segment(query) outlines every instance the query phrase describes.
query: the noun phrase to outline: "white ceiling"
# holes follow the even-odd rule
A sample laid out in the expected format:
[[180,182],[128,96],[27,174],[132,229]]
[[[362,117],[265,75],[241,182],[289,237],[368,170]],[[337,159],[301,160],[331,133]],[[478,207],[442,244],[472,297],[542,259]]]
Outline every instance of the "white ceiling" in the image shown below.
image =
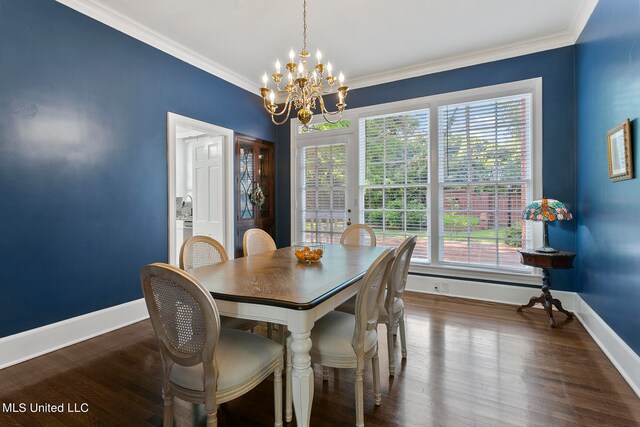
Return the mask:
[[[343,70],[350,88],[359,87],[574,44],[596,4],[597,0],[357,0],[308,0],[308,48],[313,54],[318,47],[337,70]],[[257,94],[264,70],[270,73],[277,57],[284,64],[291,46],[298,52],[302,46],[302,0],[58,0],[58,1]]]

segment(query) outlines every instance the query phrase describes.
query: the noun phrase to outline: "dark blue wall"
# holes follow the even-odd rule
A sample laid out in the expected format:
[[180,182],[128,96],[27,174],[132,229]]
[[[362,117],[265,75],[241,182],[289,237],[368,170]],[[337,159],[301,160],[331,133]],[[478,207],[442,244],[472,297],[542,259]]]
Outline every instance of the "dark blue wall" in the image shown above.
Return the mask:
[[0,198],[0,337],[140,298],[139,268],[146,263],[167,260],[166,114],[170,111],[270,140],[275,139],[275,129],[264,113],[258,97],[50,0],[0,0]]
[[[545,197],[558,199],[566,203],[571,211],[575,208],[576,180],[574,116],[574,46],[438,73],[350,91],[348,97],[348,108],[354,108],[498,84],[538,77],[543,77],[543,187]],[[277,225],[279,246],[284,246],[290,243],[290,206],[289,202],[290,186],[289,170],[290,158],[288,127],[279,127],[276,153],[280,171],[276,183],[280,196],[278,200],[279,221]],[[549,230],[551,244],[559,249],[575,251],[575,220],[552,223]],[[554,289],[575,291],[574,270],[552,271],[552,285]]]
[[629,118],[631,122],[632,140],[636,177],[640,171],[640,155],[638,117],[640,113],[640,2],[636,0],[600,0],[580,38],[576,50],[577,126],[578,187],[577,192],[578,291],[582,297],[603,319],[636,353],[640,354],[640,318],[637,313],[640,306],[640,222],[636,216],[640,209],[640,180],[636,179],[613,183],[609,180],[606,138],[607,131]]

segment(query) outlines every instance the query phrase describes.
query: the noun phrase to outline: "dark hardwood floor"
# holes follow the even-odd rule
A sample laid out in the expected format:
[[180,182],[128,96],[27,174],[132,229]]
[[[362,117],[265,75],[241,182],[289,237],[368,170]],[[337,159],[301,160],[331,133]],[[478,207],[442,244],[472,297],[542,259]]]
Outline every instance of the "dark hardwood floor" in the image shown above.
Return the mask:
[[[374,407],[370,369],[365,374],[365,424],[372,426],[640,426],[640,400],[620,375],[577,320],[565,321],[562,315],[557,316],[558,328],[550,329],[543,309],[517,313],[514,306],[408,293],[405,300],[408,312],[408,359],[398,365],[395,378],[387,377],[387,356],[384,326],[380,326],[380,355],[383,401],[380,407]],[[16,403],[88,404],[87,413],[0,413],[0,425],[49,426],[95,425],[102,426],[133,426],[160,425],[162,412],[160,359],[150,321],[145,321],[0,371],[0,400],[1,404]],[[331,371],[329,381],[323,383],[321,368],[315,366],[315,392],[311,425],[316,426],[354,425],[355,417],[352,373],[348,371]],[[273,401],[272,382],[266,381],[250,393],[220,407],[219,426],[273,426]],[[176,426],[203,424],[202,409],[176,399]],[[396,342],[396,359],[400,360],[400,349]]]

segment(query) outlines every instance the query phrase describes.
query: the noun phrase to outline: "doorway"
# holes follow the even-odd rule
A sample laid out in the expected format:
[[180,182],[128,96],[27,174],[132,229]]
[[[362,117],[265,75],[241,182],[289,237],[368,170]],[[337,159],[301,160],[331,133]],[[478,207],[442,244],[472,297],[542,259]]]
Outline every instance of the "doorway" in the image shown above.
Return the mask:
[[219,241],[225,248],[230,257],[233,258],[234,234],[233,217],[234,213],[233,182],[233,131],[225,128],[172,113],[167,114],[168,230],[168,258],[170,264],[178,266],[178,258],[183,241],[194,235],[207,235]]

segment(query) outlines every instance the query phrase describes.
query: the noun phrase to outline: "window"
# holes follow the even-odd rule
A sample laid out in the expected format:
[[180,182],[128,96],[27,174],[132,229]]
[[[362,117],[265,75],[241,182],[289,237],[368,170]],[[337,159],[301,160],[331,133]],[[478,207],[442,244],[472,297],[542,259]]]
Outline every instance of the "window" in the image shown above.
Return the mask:
[[292,233],[295,240],[335,242],[349,222],[366,224],[374,228],[380,246],[396,246],[407,236],[417,234],[418,241],[412,260],[413,266],[423,265],[437,274],[448,274],[437,269],[458,269],[460,274],[483,277],[481,271],[523,274],[532,274],[533,270],[520,264],[517,249],[534,246],[531,225],[520,218],[522,208],[535,197],[541,197],[540,135],[541,131],[540,110],[541,78],[352,110],[345,117],[348,127],[319,126],[315,132],[299,133],[297,126],[291,129],[295,176]]
[[360,142],[360,183],[362,198],[363,222],[374,229],[379,245],[396,247],[407,237],[414,234],[418,236],[417,244],[412,259],[424,262],[429,262],[428,235],[429,201],[428,158],[429,148],[429,110],[419,110],[405,113],[368,117],[360,120],[363,131]]
[[322,132],[338,129],[348,128],[351,124],[350,121],[345,119],[334,123],[325,122],[319,123],[314,123],[310,124],[306,127],[302,126],[303,125],[298,126],[298,133],[301,134],[305,133]]
[[438,107],[438,138],[440,194],[439,201],[440,261],[444,263],[513,268],[520,268],[518,249],[526,245],[527,234],[519,215],[526,204],[531,185],[530,163],[531,131],[531,105],[530,94],[517,95],[458,104],[445,105]]

